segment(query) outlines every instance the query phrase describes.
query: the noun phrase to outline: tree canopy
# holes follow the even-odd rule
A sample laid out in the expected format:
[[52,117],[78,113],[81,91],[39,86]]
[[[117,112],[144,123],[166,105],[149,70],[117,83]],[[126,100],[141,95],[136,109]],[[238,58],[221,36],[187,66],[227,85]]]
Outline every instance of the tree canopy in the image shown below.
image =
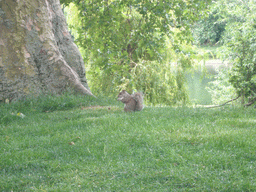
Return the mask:
[[[61,2],[67,6],[66,13],[70,29],[72,32],[85,60],[87,67],[89,67],[88,76],[92,76],[94,80],[90,82],[93,92],[102,92],[107,91],[114,94],[124,88],[130,90],[139,90],[147,93],[146,96],[153,102],[152,98],[160,98],[162,95],[166,100],[173,101],[185,100],[186,97],[184,85],[184,78],[181,71],[192,63],[187,59],[191,56],[192,52],[183,47],[192,40],[191,37],[190,29],[194,22],[204,15],[208,6],[211,1],[192,0],[188,1],[180,0],[169,0],[165,1],[151,0],[131,0],[127,1],[111,0],[96,0],[92,1],[74,0],[62,0]],[[171,65],[177,55],[180,55],[178,63],[179,68],[174,69]]]

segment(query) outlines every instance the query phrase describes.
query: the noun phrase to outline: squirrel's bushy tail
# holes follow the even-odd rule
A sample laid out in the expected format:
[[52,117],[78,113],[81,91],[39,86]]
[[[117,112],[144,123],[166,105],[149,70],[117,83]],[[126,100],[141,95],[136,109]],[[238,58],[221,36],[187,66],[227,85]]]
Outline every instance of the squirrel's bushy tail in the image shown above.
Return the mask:
[[138,92],[137,92],[132,95],[134,95],[133,98],[134,98],[136,102],[135,111],[141,111],[143,108],[143,94]]

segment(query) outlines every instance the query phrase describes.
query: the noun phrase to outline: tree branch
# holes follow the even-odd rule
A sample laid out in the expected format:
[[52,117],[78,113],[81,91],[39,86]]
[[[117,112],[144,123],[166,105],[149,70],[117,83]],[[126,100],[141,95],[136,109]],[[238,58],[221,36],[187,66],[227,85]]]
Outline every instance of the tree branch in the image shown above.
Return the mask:
[[239,98],[240,98],[241,95],[239,95],[239,96],[224,103],[220,105],[218,105],[207,107],[205,108],[214,108],[223,106],[230,102],[237,100]]
[[252,103],[253,105],[256,100],[256,97],[255,97],[251,99],[250,100],[247,104],[244,104],[244,107],[248,107],[252,105]]

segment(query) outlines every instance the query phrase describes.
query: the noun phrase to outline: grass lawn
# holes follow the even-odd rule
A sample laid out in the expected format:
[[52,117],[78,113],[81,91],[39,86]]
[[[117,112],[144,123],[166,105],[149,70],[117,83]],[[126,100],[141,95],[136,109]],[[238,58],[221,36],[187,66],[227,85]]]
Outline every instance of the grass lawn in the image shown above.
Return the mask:
[[[256,191],[256,108],[247,109],[230,107],[211,109],[182,107],[178,108],[170,107],[146,107],[142,112],[130,113],[124,113],[122,104],[111,103],[97,100],[72,97],[62,97],[57,99],[49,98],[42,101],[29,101],[0,106],[0,191],[240,191]],[[18,113],[25,114],[23,119]]]

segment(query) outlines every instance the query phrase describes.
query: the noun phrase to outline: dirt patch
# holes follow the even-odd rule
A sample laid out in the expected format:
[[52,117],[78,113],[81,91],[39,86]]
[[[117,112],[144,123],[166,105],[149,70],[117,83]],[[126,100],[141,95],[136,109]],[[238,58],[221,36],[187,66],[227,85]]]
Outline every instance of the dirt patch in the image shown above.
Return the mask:
[[84,107],[80,108],[83,110],[94,109],[104,109],[109,108],[107,106],[103,106],[95,105],[97,106],[92,106]]
[[83,110],[97,110],[102,109],[113,110],[114,109],[115,110],[119,107],[113,106],[104,106],[97,105],[93,106],[89,106],[80,108]]

